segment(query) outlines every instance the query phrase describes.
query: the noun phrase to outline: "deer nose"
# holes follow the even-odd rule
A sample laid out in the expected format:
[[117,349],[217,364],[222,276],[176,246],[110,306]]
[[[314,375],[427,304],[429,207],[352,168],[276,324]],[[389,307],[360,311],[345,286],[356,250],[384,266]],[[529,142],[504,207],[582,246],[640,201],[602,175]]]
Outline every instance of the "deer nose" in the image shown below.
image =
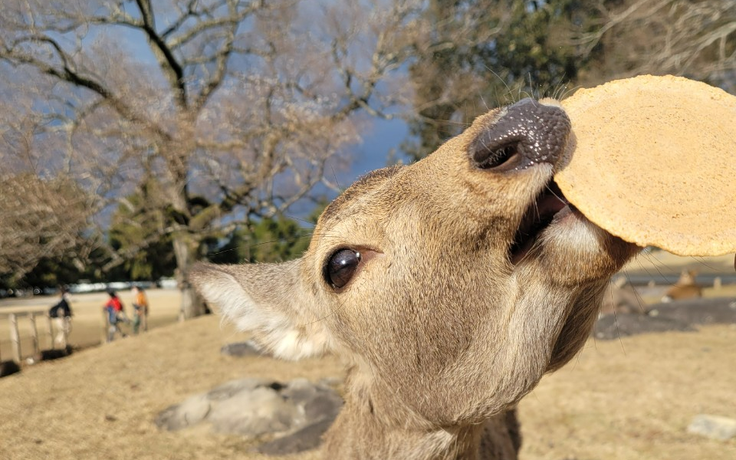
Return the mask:
[[555,164],[562,155],[569,136],[571,125],[569,118],[561,107],[543,104],[528,97],[500,111],[500,116],[491,124],[470,144],[470,157],[475,166],[482,169],[492,169],[502,171],[524,169],[535,164],[544,163]]

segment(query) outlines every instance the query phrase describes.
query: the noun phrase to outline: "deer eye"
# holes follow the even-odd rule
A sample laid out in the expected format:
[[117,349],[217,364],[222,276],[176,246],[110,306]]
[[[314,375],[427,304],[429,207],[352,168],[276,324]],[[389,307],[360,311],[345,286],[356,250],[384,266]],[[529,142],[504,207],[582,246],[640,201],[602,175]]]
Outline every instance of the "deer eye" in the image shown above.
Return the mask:
[[327,282],[335,289],[339,289],[345,286],[351,279],[354,275],[361,261],[361,254],[357,251],[348,248],[336,251],[329,259],[325,267],[324,275]]

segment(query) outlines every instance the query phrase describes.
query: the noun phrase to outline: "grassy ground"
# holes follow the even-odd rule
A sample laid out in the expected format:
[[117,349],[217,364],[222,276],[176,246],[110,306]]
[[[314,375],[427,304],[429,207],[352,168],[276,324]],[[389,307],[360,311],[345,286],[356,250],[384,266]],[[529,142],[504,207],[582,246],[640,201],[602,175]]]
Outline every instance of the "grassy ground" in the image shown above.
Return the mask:
[[556,373],[545,377],[541,383],[520,405],[520,415],[525,439],[522,458],[527,460],[596,459],[645,460],[652,459],[689,460],[696,459],[736,459],[736,440],[725,442],[714,441],[686,433],[686,428],[695,415],[704,413],[736,418],[736,400],[734,396],[736,342],[736,325],[704,327],[697,333],[668,333],[643,335],[607,342],[590,340],[582,353],[572,362]]
[[[254,376],[282,379],[291,379],[301,376],[315,380],[324,376],[342,376],[341,367],[332,359],[305,361],[297,364],[262,358],[229,358],[219,354],[221,345],[244,338],[227,327],[221,327],[219,317],[209,316],[156,329],[146,334],[83,350],[67,358],[26,367],[21,373],[0,379],[0,459],[202,459],[263,458],[244,454],[250,445],[233,436],[219,436],[200,431],[178,432],[161,432],[153,423],[157,414],[168,406],[181,402],[190,395],[208,390],[228,380]],[[315,452],[298,458],[317,458]]]
[[[234,436],[214,435],[200,429],[172,433],[159,431],[153,422],[157,414],[167,407],[231,379],[256,376],[285,380],[303,376],[312,380],[343,375],[342,366],[333,358],[292,363],[257,357],[235,359],[220,355],[220,346],[247,338],[213,316],[153,329],[146,334],[78,352],[67,358],[26,367],[21,373],[0,379],[0,459],[66,459],[89,458],[124,459],[260,459],[267,458],[247,451],[254,445]],[[736,417],[736,402],[733,385],[736,380],[736,326],[709,326],[696,333],[669,333],[637,336],[609,342],[590,340],[581,355],[559,372],[545,377],[539,386],[519,405],[524,437],[522,460],[660,459],[678,460],[736,458],[736,441],[716,442],[685,433],[687,424],[699,413]],[[72,342],[89,343],[99,342],[102,318],[100,311],[105,295],[77,296],[73,305],[76,314]],[[172,291],[150,291],[153,324],[173,323],[178,311],[178,296]],[[316,452],[288,457],[294,459],[317,459]],[[1,312],[29,305],[1,307]],[[50,302],[45,299],[38,307],[44,311]],[[123,292],[123,302],[131,303]]]
[[[152,422],[158,413],[170,405],[229,380],[249,376],[289,379],[303,376],[313,380],[342,375],[342,367],[333,359],[311,360],[294,364],[263,358],[228,358],[219,354],[220,345],[244,338],[227,327],[221,328],[218,317],[207,317],[158,329],[144,335],[85,350],[63,360],[28,367],[21,373],[0,380],[0,432],[3,439],[3,459],[75,459],[80,458],[137,459],[263,459],[247,451],[252,445],[236,437],[210,434],[202,430],[160,432]],[[736,458],[736,442],[715,442],[685,433],[691,418],[700,413],[730,416],[736,414],[733,384],[736,380],[736,368],[731,365],[736,352],[736,327],[714,325],[696,333],[672,333],[638,336],[611,342],[590,341],[582,354],[563,370],[544,378],[539,387],[521,403],[520,412],[524,435],[523,459],[665,459],[678,460]],[[313,452],[290,458],[313,459],[319,457]]]

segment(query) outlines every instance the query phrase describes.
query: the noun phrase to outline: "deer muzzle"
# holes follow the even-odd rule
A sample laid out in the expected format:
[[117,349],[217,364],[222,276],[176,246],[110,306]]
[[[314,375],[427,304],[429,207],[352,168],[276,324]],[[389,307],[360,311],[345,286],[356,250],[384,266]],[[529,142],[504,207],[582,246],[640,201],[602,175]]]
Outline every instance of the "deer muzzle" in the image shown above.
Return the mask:
[[543,163],[556,164],[564,151],[571,129],[571,122],[564,110],[557,106],[544,104],[532,99],[526,98],[508,107],[499,113],[499,117],[491,124],[475,139],[470,147],[470,157],[476,167],[501,172],[525,169],[536,164]]

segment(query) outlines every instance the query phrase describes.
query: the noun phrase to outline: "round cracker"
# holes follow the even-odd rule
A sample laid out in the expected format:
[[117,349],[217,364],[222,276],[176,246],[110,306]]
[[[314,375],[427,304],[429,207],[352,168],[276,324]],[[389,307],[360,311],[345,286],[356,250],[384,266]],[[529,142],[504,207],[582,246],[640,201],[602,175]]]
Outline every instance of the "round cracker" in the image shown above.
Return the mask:
[[594,223],[614,235],[640,246],[655,246],[679,255],[720,255],[736,252],[736,97],[706,84],[678,77],[641,76],[612,82],[591,89],[579,91],[561,103],[572,121],[572,133],[565,164],[557,174],[555,179],[566,198]]

